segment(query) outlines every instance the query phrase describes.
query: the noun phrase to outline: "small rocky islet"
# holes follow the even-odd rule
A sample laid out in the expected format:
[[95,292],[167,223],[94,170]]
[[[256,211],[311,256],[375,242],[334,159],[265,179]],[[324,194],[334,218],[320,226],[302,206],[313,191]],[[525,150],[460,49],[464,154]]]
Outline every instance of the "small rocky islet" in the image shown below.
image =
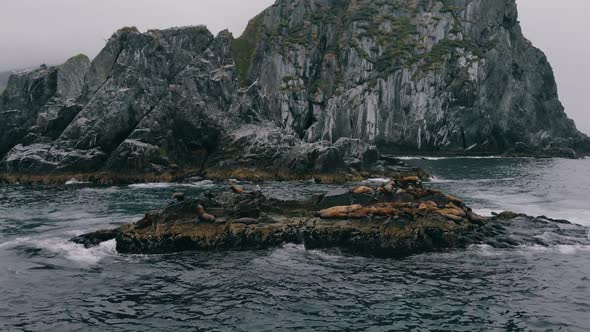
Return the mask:
[[[103,242],[115,239],[117,252],[127,254],[159,254],[192,251],[257,250],[277,247],[288,243],[304,245],[306,249],[325,249],[336,248],[351,254],[381,257],[404,257],[410,255],[465,247],[479,244],[502,248],[530,245],[548,246],[565,241],[583,244],[590,242],[585,235],[588,229],[565,221],[506,212],[489,217],[482,217],[466,206],[462,200],[435,189],[426,188],[419,177],[410,176],[391,180],[378,187],[358,186],[349,190],[339,190],[315,195],[303,200],[282,200],[267,196],[257,190],[247,190],[235,184],[227,187],[224,191],[208,192],[198,197],[187,197],[182,193],[175,193],[168,205],[157,211],[149,212],[139,221],[113,229],[96,231],[73,238],[73,242],[89,247],[96,246]],[[557,237],[550,240],[542,237],[549,232]]]

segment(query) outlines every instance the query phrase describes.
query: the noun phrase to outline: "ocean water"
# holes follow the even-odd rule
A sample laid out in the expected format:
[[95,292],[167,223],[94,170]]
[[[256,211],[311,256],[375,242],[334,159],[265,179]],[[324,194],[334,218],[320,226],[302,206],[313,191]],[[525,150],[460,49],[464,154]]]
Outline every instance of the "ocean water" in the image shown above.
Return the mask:
[[[167,255],[118,255],[112,240],[90,250],[68,242],[72,236],[137,220],[147,211],[159,208],[178,190],[193,196],[207,190],[224,190],[228,186],[207,181],[187,184],[150,184],[104,187],[71,181],[70,185],[57,187],[0,186],[0,331],[399,331],[590,331],[590,248],[584,246],[524,247],[500,250],[485,246],[473,246],[468,249],[412,256],[402,259],[382,259],[351,256],[335,250],[309,251],[296,244],[262,251],[206,253],[192,252]],[[408,163],[423,167],[435,175],[430,185],[463,198],[480,213],[507,210],[567,219],[590,227],[590,160],[474,158],[406,158]],[[261,190],[276,197],[303,197],[339,186],[303,183],[264,183]]]

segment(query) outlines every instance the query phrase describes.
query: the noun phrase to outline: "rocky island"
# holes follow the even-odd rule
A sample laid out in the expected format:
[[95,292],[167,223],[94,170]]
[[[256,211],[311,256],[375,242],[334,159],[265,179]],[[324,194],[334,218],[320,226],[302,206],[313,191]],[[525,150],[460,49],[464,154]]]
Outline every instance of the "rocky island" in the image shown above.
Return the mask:
[[132,27],[117,31],[94,60],[79,54],[60,66],[46,66],[12,75],[0,100],[0,177],[4,182],[62,183],[72,178],[100,183],[168,181],[184,176],[203,175],[214,178],[308,179],[312,177],[330,180],[358,179],[373,171],[401,173],[379,162],[381,154],[492,154],[576,157],[590,152],[590,140],[568,119],[558,98],[554,76],[545,56],[522,35],[515,0],[382,1],[362,0],[280,0],[252,20],[239,39],[224,31],[215,36],[202,26],[147,31],[143,33]]
[[[549,246],[555,241],[567,241],[587,245],[590,241],[586,236],[587,229],[567,222],[541,217],[535,218],[508,212],[488,218],[477,215],[459,199],[434,189],[424,188],[417,177],[408,177],[389,181],[377,188],[366,186],[356,187],[347,192],[340,191],[316,195],[305,200],[283,200],[267,197],[259,191],[247,191],[236,185],[223,192],[209,192],[198,198],[187,198],[181,193],[176,193],[169,204],[160,210],[146,213],[144,218],[134,223],[107,230],[101,230],[76,237],[71,241],[91,247],[115,238],[117,252],[131,254],[158,254],[191,251],[250,250],[273,248],[287,243],[302,244],[308,249],[336,248],[355,254],[383,257],[401,257],[414,254],[458,248],[476,244],[484,244],[501,248],[529,245]],[[547,232],[560,235],[563,239],[547,239],[542,236]]]

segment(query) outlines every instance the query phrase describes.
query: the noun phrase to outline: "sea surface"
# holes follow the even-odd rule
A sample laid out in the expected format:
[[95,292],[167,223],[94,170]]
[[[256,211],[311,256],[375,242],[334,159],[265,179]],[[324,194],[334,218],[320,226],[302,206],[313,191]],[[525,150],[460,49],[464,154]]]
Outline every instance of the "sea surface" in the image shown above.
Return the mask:
[[[113,240],[90,249],[68,242],[69,238],[82,233],[138,220],[147,211],[159,208],[167,202],[173,192],[182,191],[189,195],[196,195],[207,190],[226,190],[227,185],[207,181],[187,184],[150,184],[105,187],[73,182],[68,185],[48,187],[0,186],[0,331],[407,331],[590,331],[590,248],[586,246],[522,247],[511,249],[495,249],[485,246],[473,246],[465,250],[418,255],[402,259],[382,259],[350,256],[337,250],[307,251],[297,244],[261,251],[208,253],[190,252],[167,255],[118,255]],[[478,158],[412,158],[406,162],[424,168],[435,176],[429,186],[442,189],[462,198],[483,215],[505,210],[564,219],[590,227],[590,160]],[[262,191],[277,197],[302,197],[336,187],[303,182],[287,184],[262,183]]]

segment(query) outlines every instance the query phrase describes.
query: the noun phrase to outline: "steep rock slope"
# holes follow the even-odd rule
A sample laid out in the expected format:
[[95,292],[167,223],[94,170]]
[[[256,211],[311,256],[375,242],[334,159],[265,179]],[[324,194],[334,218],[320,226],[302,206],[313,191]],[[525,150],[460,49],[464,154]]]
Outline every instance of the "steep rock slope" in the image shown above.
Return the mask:
[[363,0],[299,0],[295,1],[279,1],[252,21],[238,43],[240,52],[238,62],[243,84],[257,82],[267,99],[275,122],[291,128],[308,141],[326,140],[333,142],[342,137],[350,137],[377,144],[383,150],[394,152],[458,152],[487,153],[526,152],[545,150],[549,154],[567,153],[568,148],[581,149],[587,137],[578,133],[573,122],[567,118],[558,97],[554,76],[545,56],[523,37],[517,18],[517,8],[514,0],[399,0],[385,1]]
[[103,172],[136,174],[189,173],[207,172],[221,176],[249,173],[264,174],[349,172],[377,168],[383,172],[389,162],[379,159],[375,144],[381,151],[412,153],[500,153],[573,156],[576,152],[589,153],[589,138],[578,132],[559,102],[552,70],[543,54],[521,35],[514,0],[400,0],[380,1],[358,0],[280,0],[251,21],[244,34],[236,40],[226,31],[214,36],[203,26],[141,32],[129,27],[116,32],[93,62],[80,54],[60,66],[48,67],[13,75],[0,99],[0,165],[4,174],[50,174]]

